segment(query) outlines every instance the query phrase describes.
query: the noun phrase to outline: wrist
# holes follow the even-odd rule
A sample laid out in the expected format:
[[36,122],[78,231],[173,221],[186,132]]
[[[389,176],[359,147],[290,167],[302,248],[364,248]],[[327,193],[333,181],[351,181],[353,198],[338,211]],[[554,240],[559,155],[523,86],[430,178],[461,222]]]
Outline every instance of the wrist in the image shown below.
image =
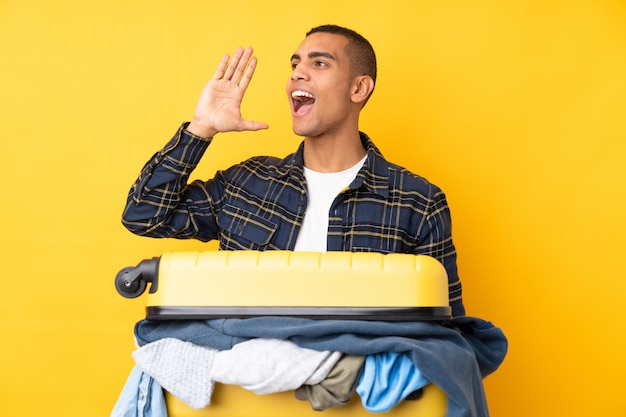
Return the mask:
[[192,120],[186,128],[187,131],[194,135],[204,139],[210,139],[215,136],[218,132],[216,129],[203,125]]

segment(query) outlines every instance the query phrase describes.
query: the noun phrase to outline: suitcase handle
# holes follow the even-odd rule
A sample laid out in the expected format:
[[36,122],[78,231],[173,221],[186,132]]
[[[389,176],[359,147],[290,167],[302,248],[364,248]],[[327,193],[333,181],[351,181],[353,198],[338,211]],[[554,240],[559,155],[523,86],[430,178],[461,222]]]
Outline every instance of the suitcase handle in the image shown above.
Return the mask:
[[149,281],[151,285],[149,293],[155,293],[158,287],[158,283],[159,257],[155,257],[151,259],[141,261],[136,267],[126,267],[119,271],[115,279],[115,285],[119,294],[126,298],[136,298],[143,294]]

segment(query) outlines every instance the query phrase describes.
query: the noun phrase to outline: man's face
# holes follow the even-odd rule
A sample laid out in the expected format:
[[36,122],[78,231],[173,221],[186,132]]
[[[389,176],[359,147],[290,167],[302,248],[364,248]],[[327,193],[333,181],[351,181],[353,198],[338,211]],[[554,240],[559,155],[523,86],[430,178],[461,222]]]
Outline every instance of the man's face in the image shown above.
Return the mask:
[[345,48],[348,43],[348,39],[340,35],[325,33],[313,33],[304,39],[292,57],[291,62],[293,72],[286,85],[286,89],[292,113],[293,132],[300,136],[313,137],[340,132],[342,128],[346,125],[347,115],[350,110],[351,101],[350,96],[350,64]]

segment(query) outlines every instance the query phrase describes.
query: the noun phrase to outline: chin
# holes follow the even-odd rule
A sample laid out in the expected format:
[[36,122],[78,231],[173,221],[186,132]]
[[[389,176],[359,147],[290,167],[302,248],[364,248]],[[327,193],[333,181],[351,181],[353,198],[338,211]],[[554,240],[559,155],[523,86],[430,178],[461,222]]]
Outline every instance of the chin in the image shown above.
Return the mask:
[[296,126],[298,125],[294,124],[293,123],[292,128],[293,131],[296,135],[304,137],[307,136],[311,136],[311,130],[301,126]]
[[301,137],[305,137],[307,135],[302,134],[298,131],[296,129],[292,129],[294,134],[297,136]]

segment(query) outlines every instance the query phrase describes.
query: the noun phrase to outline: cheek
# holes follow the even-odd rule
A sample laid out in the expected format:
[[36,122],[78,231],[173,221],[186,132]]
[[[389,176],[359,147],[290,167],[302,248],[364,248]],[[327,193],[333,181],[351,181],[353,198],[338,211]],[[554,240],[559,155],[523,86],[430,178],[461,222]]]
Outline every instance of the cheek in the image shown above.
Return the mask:
[[333,86],[333,91],[336,97],[344,102],[349,102],[352,94],[352,86],[348,80],[342,80],[336,82]]
[[326,109],[330,112],[332,107],[332,113],[338,114],[343,112],[348,109],[351,102],[351,95],[349,89],[343,84],[334,86],[324,98],[321,108]]

